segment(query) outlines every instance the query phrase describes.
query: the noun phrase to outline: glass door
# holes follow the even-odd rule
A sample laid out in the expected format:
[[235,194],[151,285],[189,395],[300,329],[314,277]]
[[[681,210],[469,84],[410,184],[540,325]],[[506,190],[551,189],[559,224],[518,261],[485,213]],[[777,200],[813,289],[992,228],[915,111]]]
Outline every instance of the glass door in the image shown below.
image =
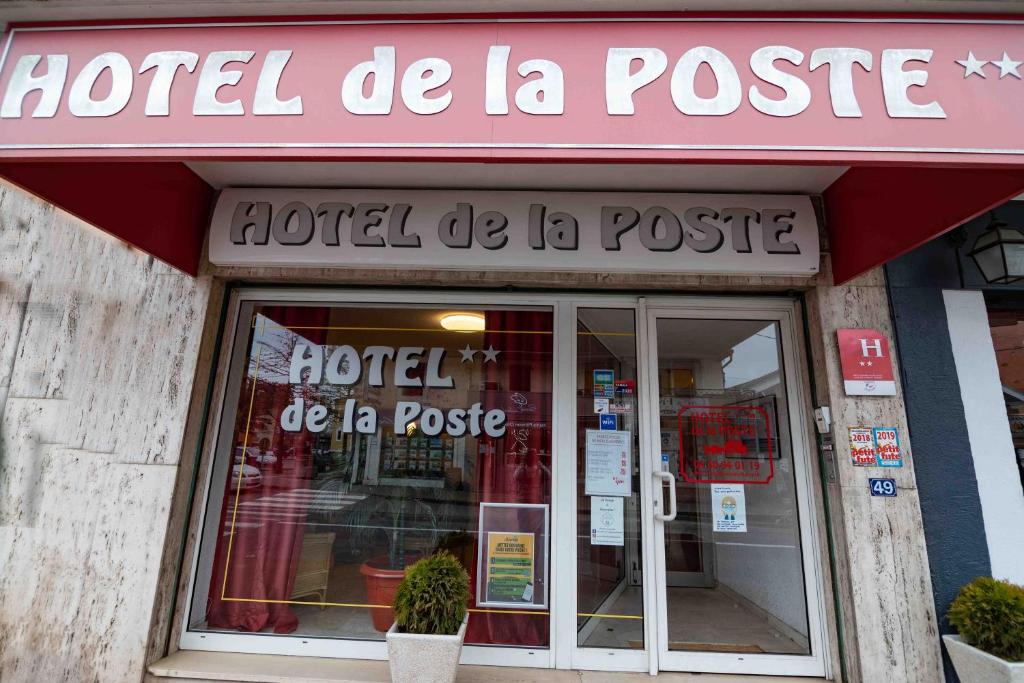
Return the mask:
[[639,409],[639,372],[636,298],[616,307],[607,298],[590,303],[581,303],[574,307],[575,433],[575,490],[569,494],[573,503],[575,586],[570,589],[575,603],[572,664],[573,668],[646,671],[650,667],[646,586],[648,561],[645,557],[643,502],[649,495],[642,483],[641,437],[645,416]]
[[651,408],[649,448],[645,454],[651,469],[653,571],[646,576],[654,591],[657,669],[668,670],[824,676],[817,570],[811,540],[813,536],[808,497],[806,428],[795,367],[792,303],[788,302],[707,302],[694,307],[650,307],[646,313],[645,404]]

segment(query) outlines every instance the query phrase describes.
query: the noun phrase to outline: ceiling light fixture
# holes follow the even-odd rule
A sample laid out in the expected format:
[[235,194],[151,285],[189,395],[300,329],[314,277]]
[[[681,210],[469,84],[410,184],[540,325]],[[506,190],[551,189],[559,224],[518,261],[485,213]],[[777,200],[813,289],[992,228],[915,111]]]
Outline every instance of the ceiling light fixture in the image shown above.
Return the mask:
[[485,330],[485,319],[483,315],[478,313],[451,313],[443,315],[440,319],[440,323],[443,328],[449,331],[464,332],[480,332]]

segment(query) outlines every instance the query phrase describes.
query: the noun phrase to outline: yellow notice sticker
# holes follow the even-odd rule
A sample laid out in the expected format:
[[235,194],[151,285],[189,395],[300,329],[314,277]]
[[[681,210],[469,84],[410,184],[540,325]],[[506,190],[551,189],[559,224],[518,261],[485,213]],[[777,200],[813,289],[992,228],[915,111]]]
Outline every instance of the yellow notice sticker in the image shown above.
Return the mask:
[[533,533],[488,532],[487,538],[486,591],[486,603],[532,604],[535,572],[535,539]]

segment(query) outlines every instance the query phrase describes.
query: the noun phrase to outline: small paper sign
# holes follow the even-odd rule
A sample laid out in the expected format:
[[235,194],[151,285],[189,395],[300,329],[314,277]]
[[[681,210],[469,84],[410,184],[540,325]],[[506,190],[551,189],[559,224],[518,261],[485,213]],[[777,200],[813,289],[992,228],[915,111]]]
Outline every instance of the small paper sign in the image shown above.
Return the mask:
[[852,465],[862,467],[876,465],[876,454],[873,431],[871,428],[863,427],[849,427],[849,439],[851,459]]
[[611,398],[614,394],[614,371],[609,369],[595,369],[593,372],[593,395],[596,397],[604,397]]
[[486,600],[490,603],[497,602],[506,604],[533,603],[533,579],[535,572],[535,538],[533,533],[488,532],[487,539],[486,572]]
[[629,497],[631,493],[631,454],[630,431],[604,431],[587,429],[586,434],[586,460],[585,493],[592,496],[616,496]]
[[873,434],[877,458],[877,465],[883,467],[903,467],[903,458],[899,438],[898,430],[894,427],[874,427]]
[[743,484],[712,484],[711,489],[711,500],[713,515],[714,532],[725,533],[738,533],[747,531],[745,504],[745,490]]
[[591,499],[591,545],[624,546],[624,497],[594,496]]

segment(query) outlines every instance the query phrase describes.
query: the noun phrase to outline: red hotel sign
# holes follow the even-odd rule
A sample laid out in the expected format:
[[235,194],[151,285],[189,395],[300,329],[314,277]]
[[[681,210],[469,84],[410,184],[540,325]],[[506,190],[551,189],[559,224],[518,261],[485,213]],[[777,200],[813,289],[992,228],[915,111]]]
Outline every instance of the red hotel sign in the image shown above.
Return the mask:
[[887,339],[878,330],[865,328],[863,329],[838,329],[837,334],[845,392],[847,395],[884,396],[894,396],[896,391],[892,362]]
[[768,484],[774,476],[774,460],[778,455],[773,441],[772,424],[766,409],[761,406],[707,406],[691,405],[681,407],[677,414],[680,450],[679,471],[685,482],[703,483]]
[[606,157],[756,160],[880,160],[1005,163],[1024,152],[1024,88],[1019,67],[1024,57],[1024,27],[1016,20],[687,18],[653,19],[314,21],[14,28],[8,35],[0,75],[0,157],[51,158],[56,155],[200,158],[403,156],[444,157],[537,156],[565,158]]

